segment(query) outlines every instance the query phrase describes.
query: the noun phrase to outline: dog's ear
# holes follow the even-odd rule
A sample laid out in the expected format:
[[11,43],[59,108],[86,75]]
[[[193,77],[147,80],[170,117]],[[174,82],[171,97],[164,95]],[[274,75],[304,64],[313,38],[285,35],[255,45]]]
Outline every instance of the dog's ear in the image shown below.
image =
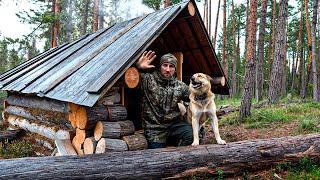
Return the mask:
[[208,75],[206,73],[206,77],[208,81],[210,81],[211,84],[214,84],[213,79],[214,78],[212,78]]

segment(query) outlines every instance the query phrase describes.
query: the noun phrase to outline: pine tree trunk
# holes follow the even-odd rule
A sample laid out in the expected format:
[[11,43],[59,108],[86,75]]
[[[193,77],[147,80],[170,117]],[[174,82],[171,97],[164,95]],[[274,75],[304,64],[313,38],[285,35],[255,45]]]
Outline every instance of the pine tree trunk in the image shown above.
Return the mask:
[[231,93],[232,97],[234,97],[236,93],[237,82],[236,79],[237,62],[237,54],[236,37],[236,19],[234,7],[234,1],[232,0],[232,11],[233,25],[232,23],[233,31],[233,53],[232,70],[232,86]]
[[267,0],[263,0],[262,4],[261,15],[260,26],[259,33],[258,52],[258,58],[256,70],[256,98],[258,101],[262,100],[263,90],[263,86],[264,78],[263,74],[264,70],[264,41],[265,43],[264,39],[266,22],[267,4]]
[[318,4],[318,0],[314,0],[313,3],[313,12],[312,29],[312,66],[313,84],[313,101],[318,102],[319,102],[318,91],[318,77],[317,62],[316,45],[316,34],[317,28],[316,30],[317,24],[317,16]]
[[60,0],[54,0],[53,2],[53,6],[54,14],[56,17],[55,22],[54,20],[53,31],[51,40],[51,47],[56,47],[58,44],[58,40],[60,28],[60,22],[59,18],[61,10],[60,7]]
[[208,31],[210,41],[211,39],[211,35],[212,37],[211,32],[211,0],[208,0]]
[[[302,2],[301,5],[301,9],[300,18],[299,29],[297,46],[296,65],[300,61],[302,61],[301,55],[302,53],[302,36],[303,20],[303,15],[304,7]],[[295,83],[295,79],[293,77],[293,81],[292,90],[295,88],[294,83]],[[301,62],[300,63],[300,69],[302,68],[301,66]],[[295,67],[299,67],[297,65]],[[300,87],[300,91],[302,90]],[[301,77],[301,72],[300,75]],[[297,70],[296,68],[295,70]]]
[[245,79],[244,90],[241,102],[240,113],[240,119],[244,119],[246,117],[250,116],[251,107],[253,94],[254,78],[255,66],[254,53],[254,49],[255,49],[254,45],[256,34],[257,4],[257,0],[252,0],[250,6],[250,11],[248,28],[247,51],[246,58],[245,75]]
[[308,43],[308,63],[307,67],[306,82],[306,87],[308,87],[309,80],[311,80],[308,78],[312,77],[311,74],[312,58],[312,36],[310,23],[309,14],[309,0],[305,0],[305,6],[306,22],[307,37]]
[[67,7],[68,5],[68,21],[66,27],[66,38],[67,42],[71,42],[72,40],[73,24],[73,16],[74,6],[73,2],[75,1],[72,0],[68,0]]
[[99,0],[94,0],[93,15],[93,32],[97,31],[98,29],[98,20],[99,4]]
[[171,0],[164,0],[164,8],[169,7],[171,4]]
[[280,3],[280,11],[279,13],[280,17],[277,24],[278,29],[277,32],[277,40],[275,46],[275,59],[273,63],[271,76],[270,80],[270,84],[268,96],[268,102],[273,104],[274,103],[278,101],[280,96],[281,90],[281,86],[282,78],[284,75],[284,68],[283,63],[285,62],[286,46],[287,35],[286,34],[287,30],[286,27],[287,23],[287,18],[288,0],[281,0]]
[[226,52],[228,50],[226,50],[227,34],[226,26],[227,20],[226,13],[227,9],[226,0],[224,0],[223,11],[224,11],[223,18],[223,42],[222,47],[223,45],[222,50],[222,66],[225,77],[228,79],[228,64]]
[[104,0],[100,0],[99,5],[99,20],[98,24],[99,28],[97,29],[103,29],[104,27],[104,14],[105,16],[104,7]]
[[83,24],[81,31],[81,35],[83,35],[87,33],[88,16],[89,6],[90,0],[85,0],[84,11],[83,9],[84,13],[83,11],[83,16],[82,23],[83,21],[82,25]]
[[[273,8],[272,13],[273,11],[272,22],[272,36],[270,46],[269,64],[269,80],[271,79],[271,75],[272,69],[274,58],[275,47],[276,39],[276,24],[277,20],[276,22],[277,16],[277,9],[276,0],[274,0],[273,3]],[[269,83],[269,87],[270,89],[270,85]]]
[[215,50],[216,44],[217,30],[219,17],[220,5],[221,0],[218,0],[217,17],[216,15],[215,29],[213,41],[213,47]]

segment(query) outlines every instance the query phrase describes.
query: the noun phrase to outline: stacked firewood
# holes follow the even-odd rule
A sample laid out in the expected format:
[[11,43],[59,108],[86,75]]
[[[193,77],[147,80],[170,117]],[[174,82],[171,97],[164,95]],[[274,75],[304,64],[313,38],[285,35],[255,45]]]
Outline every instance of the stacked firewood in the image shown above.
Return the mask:
[[[105,106],[104,116],[99,118],[101,120],[96,122],[94,129],[86,130],[78,128],[77,129],[75,138],[73,140],[73,144],[79,155],[83,154],[104,153],[108,151],[123,151],[145,149],[147,148],[147,143],[145,138],[142,133],[135,133],[135,128],[133,122],[127,119],[127,111],[125,107],[119,104],[117,105],[111,105]],[[104,113],[95,113],[98,114],[102,114]],[[80,148],[83,147],[83,149]]]

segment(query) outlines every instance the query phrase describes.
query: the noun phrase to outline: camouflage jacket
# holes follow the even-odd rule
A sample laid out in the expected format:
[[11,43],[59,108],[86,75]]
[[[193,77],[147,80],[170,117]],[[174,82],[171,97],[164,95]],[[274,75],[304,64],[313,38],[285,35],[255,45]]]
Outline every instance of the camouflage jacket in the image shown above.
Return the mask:
[[168,127],[174,123],[180,120],[180,112],[177,103],[181,101],[189,101],[189,93],[188,86],[184,83],[178,80],[174,77],[169,80],[162,77],[159,71],[156,71],[152,73],[146,73],[141,75],[141,81],[140,88],[142,91],[142,118],[143,126],[145,130],[145,135],[148,141],[161,143],[165,143],[168,135]]

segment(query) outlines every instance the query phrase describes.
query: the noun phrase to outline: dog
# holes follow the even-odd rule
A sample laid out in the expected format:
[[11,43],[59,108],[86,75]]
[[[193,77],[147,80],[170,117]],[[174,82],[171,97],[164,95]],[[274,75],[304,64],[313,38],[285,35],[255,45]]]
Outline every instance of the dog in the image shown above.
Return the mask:
[[178,104],[180,110],[182,115],[187,113],[187,118],[189,123],[191,123],[193,131],[193,141],[192,146],[196,146],[199,145],[199,131],[201,127],[200,125],[205,123],[208,117],[211,121],[211,124],[216,140],[218,144],[226,144],[226,142],[221,139],[219,132],[218,123],[218,119],[216,115],[216,106],[214,100],[215,95],[211,90],[211,82],[213,79],[209,76],[205,74],[201,73],[196,73],[191,77],[189,86],[190,96],[189,94],[190,104],[187,111],[183,104]]

